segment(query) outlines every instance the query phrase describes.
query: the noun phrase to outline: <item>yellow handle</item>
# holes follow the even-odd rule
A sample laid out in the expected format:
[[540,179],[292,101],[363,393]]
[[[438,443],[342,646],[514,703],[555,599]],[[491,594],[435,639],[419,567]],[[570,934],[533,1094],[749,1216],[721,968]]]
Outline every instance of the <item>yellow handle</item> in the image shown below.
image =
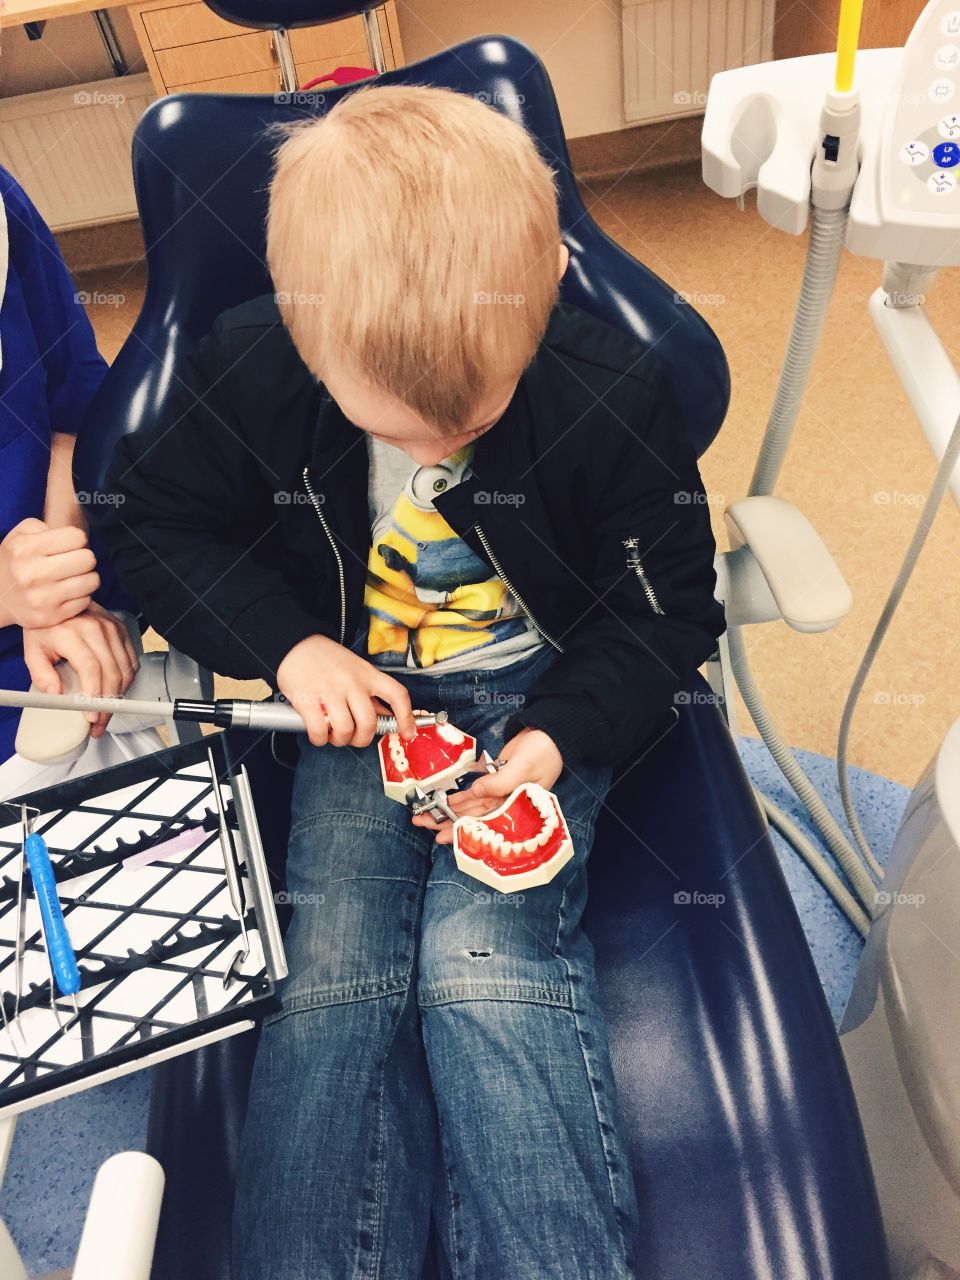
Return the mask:
[[852,90],[855,58],[858,46],[863,0],[842,0],[838,31],[837,58],[835,80],[835,89],[840,92],[848,92]]

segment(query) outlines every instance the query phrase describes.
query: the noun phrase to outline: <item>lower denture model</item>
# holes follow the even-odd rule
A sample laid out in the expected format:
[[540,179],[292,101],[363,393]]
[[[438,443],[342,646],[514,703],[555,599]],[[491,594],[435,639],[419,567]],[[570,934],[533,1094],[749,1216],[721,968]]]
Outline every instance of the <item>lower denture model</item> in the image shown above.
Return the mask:
[[574,850],[567,826],[555,796],[537,783],[526,783],[515,789],[499,809],[482,817],[465,816],[452,825],[455,860],[460,870],[503,893],[517,892],[548,883],[571,857]]

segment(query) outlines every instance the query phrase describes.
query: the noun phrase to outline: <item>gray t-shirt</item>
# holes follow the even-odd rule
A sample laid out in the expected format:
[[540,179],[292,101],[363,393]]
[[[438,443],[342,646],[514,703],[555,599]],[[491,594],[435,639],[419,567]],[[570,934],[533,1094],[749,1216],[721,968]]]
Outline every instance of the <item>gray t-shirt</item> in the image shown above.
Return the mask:
[[473,446],[469,444],[435,466],[421,468],[402,450],[368,435],[371,544],[365,598],[369,622],[365,657],[383,669],[415,669],[440,676],[449,672],[506,666],[528,656],[544,643],[525,611],[499,577],[451,528],[433,505],[433,498],[468,475]]

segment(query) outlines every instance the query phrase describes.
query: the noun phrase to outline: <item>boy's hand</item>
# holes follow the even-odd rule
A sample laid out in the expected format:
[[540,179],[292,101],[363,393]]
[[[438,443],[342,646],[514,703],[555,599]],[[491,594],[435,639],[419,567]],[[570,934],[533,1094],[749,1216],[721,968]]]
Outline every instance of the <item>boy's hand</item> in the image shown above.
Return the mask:
[[[447,802],[458,816],[482,816],[495,810],[522,783],[533,782],[551,790],[563,769],[563,759],[553,740],[542,730],[524,728],[506,744],[499,755],[507,764],[495,773],[482,775],[467,789],[447,794]],[[412,818],[413,823],[437,832],[437,844],[452,844],[452,820],[438,821],[429,814],[422,814]]]
[[[285,656],[277,671],[278,687],[304,720],[309,739],[314,746],[324,745],[366,747],[376,738],[376,717],[378,713],[392,713],[397,717],[399,733],[406,739],[415,736],[416,728],[409,693],[401,683],[343,646],[325,636],[315,635],[302,640]],[[387,706],[375,706],[374,697]]]
[[24,628],[46,628],[54,626],[83,613],[91,603],[91,597],[100,585],[95,556],[88,546],[86,533],[78,527],[53,528],[41,520],[28,518],[14,527],[0,543],[0,625],[16,624]]
[[[139,667],[137,654],[126,628],[120,620],[94,602],[81,615],[47,628],[25,628],[23,634],[24,658],[34,685],[42,692],[62,693],[62,682],[54,664],[65,659],[77,673],[81,692],[96,696],[119,696],[127,691]],[[91,735],[94,739],[101,737],[110,718],[109,714],[89,711],[85,713],[92,724]]]

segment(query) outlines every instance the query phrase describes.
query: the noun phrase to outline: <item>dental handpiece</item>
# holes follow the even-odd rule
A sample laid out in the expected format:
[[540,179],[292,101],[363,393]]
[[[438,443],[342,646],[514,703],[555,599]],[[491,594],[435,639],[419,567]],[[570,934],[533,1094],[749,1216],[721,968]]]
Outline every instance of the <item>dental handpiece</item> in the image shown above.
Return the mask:
[[[236,728],[263,731],[303,732],[305,727],[303,720],[292,704],[273,700],[255,701],[232,699],[203,700],[183,699],[168,701],[86,695],[81,693],[61,694],[46,694],[32,691],[0,690],[0,706],[43,708],[61,710],[95,711],[121,715],[158,716],[185,721],[209,723],[225,729]],[[413,715],[418,727],[447,723],[448,716],[444,710],[436,713],[417,712]],[[377,734],[397,732],[396,716],[381,714],[377,716]]]

